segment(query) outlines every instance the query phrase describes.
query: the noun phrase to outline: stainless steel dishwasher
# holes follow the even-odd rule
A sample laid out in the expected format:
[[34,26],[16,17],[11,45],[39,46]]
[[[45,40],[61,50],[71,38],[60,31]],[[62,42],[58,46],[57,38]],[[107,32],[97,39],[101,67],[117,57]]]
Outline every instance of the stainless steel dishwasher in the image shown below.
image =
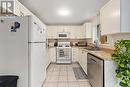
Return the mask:
[[104,87],[104,60],[101,59],[89,53],[88,53],[87,57],[88,63],[88,76],[90,83],[92,87]]

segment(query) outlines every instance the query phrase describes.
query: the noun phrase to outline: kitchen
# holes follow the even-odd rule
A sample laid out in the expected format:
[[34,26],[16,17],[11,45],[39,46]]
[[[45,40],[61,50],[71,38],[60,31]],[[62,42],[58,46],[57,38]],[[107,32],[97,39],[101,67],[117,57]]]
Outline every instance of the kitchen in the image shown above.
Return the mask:
[[[115,76],[124,75],[116,72],[117,68],[117,63],[114,59],[119,55],[115,55],[117,50],[116,48],[119,40],[128,40],[128,45],[130,38],[130,11],[129,0],[92,0],[94,1],[89,0],[73,1],[75,0],[67,1],[63,0],[61,1],[57,0],[53,1],[48,0],[48,1],[41,0],[35,1],[27,0],[12,0],[13,6],[13,10],[11,14],[9,9],[5,10],[7,6],[3,6],[11,2],[2,0],[0,2],[1,6],[0,23],[0,27],[2,32],[0,32],[0,38],[3,42],[0,42],[0,59],[0,87],[5,87],[3,82],[3,77],[12,75],[17,77],[17,82],[16,80],[15,86],[8,85],[7,87],[130,87],[129,83],[122,82],[125,81],[121,78],[117,78]],[[126,47],[129,48],[129,45]],[[12,29],[8,31],[8,29]],[[9,77],[7,81],[8,83]]]

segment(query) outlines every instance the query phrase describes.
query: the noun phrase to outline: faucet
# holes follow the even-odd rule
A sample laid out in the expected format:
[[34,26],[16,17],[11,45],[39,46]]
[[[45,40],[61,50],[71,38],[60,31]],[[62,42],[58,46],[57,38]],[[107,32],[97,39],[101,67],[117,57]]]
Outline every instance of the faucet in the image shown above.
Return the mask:
[[94,46],[94,50],[99,50],[98,41],[99,40],[95,40],[93,46]]

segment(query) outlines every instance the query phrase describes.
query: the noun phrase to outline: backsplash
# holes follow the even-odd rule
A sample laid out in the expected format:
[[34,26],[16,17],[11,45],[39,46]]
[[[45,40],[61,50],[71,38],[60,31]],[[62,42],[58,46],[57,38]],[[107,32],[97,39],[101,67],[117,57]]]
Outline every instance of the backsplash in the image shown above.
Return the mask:
[[116,34],[112,35],[113,41],[114,44],[117,40],[119,40],[123,39],[130,40],[130,32],[129,34],[125,33],[126,34]]
[[79,42],[83,42],[92,43],[92,39],[65,39],[67,40],[63,39],[59,40],[54,39],[50,39],[48,40],[49,46],[54,46],[54,43],[57,42],[71,42],[72,45],[73,43],[73,45]]
[[108,40],[109,44],[106,44],[99,46],[105,48],[109,48],[114,49],[114,43],[118,40],[130,40],[130,33],[123,33],[119,34],[108,35],[109,37],[109,42]]

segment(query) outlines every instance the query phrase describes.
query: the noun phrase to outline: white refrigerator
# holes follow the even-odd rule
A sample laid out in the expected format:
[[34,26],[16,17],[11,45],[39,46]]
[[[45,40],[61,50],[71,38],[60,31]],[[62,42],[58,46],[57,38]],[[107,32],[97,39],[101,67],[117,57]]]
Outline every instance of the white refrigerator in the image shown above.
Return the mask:
[[33,19],[31,16],[27,16],[25,17],[0,17],[0,75],[15,75],[19,76],[18,85],[18,87],[41,87],[45,79],[46,73],[46,33],[43,27],[39,26]]

